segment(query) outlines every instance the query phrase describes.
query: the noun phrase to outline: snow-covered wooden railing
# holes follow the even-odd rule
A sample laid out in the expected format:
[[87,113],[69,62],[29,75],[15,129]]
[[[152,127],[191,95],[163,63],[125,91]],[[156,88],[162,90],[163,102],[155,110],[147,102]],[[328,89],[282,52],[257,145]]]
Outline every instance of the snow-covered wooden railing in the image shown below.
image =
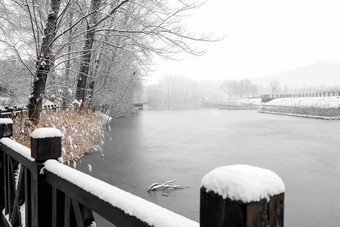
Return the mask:
[[277,226],[283,226],[283,216],[284,186],[280,178],[271,171],[249,166],[240,165],[217,168],[206,175],[202,181],[200,209],[200,224],[97,179],[67,166],[57,161],[61,154],[61,134],[59,130],[53,129],[37,129],[31,135],[31,149],[21,145],[9,138],[12,134],[12,119],[0,119],[0,208],[2,212],[2,218],[4,226],[24,226],[28,227],[57,226],[95,226],[93,211],[117,226],[191,227],[230,226],[256,226],[260,227]]
[[[27,109],[25,108],[21,108],[17,106],[10,106],[12,107],[6,106],[5,109],[0,109],[0,118],[14,118],[20,114],[22,113],[26,113]],[[59,107],[56,105],[43,105],[43,109],[45,110],[49,110],[56,111]]]

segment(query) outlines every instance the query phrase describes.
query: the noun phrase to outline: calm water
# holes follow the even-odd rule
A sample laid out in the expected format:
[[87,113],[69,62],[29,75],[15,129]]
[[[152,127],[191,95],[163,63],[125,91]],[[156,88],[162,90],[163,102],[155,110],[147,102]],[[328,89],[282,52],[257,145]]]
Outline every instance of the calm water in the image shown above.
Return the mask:
[[[111,124],[112,130],[103,147],[105,156],[103,160],[98,154],[91,155],[87,158],[93,169],[92,175],[134,194],[195,220],[199,220],[199,191],[201,178],[212,169],[219,166],[234,164],[248,164],[273,170],[282,178],[286,186],[285,215],[285,226],[340,226],[340,121],[329,121],[260,114],[255,111],[228,111],[206,109],[208,110],[175,112],[143,111],[138,115],[131,118],[114,120]],[[175,178],[177,183],[190,185],[190,189],[168,191],[146,192],[149,185],[155,181],[161,182]],[[86,162],[81,165],[79,169],[85,169]]]

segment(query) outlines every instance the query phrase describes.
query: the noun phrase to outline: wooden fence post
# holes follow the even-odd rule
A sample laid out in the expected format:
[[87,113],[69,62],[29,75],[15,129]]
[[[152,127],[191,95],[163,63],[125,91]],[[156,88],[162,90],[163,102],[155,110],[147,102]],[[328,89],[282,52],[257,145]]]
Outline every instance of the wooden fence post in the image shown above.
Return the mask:
[[245,165],[235,165],[217,168],[208,173],[202,180],[202,185],[200,193],[200,227],[209,227],[213,226],[220,227],[232,227],[237,226],[244,227],[253,226],[260,227],[277,226],[284,227],[284,193],[285,187],[281,179],[273,171]]
[[42,227],[47,226],[51,226],[52,220],[52,187],[48,184],[41,178],[43,177],[40,173],[44,162],[49,159],[58,159],[61,155],[61,138],[62,134],[58,129],[50,128],[39,128],[34,131],[31,135],[31,155],[35,160],[37,164],[35,169],[32,172],[31,186],[32,216],[32,226]]
[[[5,206],[5,200],[4,195],[5,197],[4,188],[4,164],[3,159],[4,161],[4,155],[0,146],[0,207],[1,213]],[[4,118],[0,118],[0,139],[4,137],[11,137],[13,134],[13,123],[12,119]]]

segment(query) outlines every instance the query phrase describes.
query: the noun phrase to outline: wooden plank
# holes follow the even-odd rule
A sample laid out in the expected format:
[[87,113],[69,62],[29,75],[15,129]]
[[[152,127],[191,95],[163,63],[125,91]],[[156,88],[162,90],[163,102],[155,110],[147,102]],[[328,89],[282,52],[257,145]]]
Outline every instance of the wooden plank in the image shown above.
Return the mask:
[[9,207],[8,202],[9,202],[8,199],[8,192],[7,183],[8,185],[7,178],[7,174],[8,168],[7,161],[8,155],[5,153],[3,153],[3,157],[4,157],[3,159],[4,163],[3,161],[4,169],[4,191],[5,207],[5,214],[8,214],[9,210],[8,212]]
[[[52,214],[52,220],[53,218],[57,219],[54,221],[56,222],[52,224],[56,226],[57,227],[64,227],[64,217],[65,213],[64,209],[65,203],[65,194],[59,190],[55,188],[56,196],[56,214],[54,218],[54,214]],[[53,219],[52,221],[54,222]]]
[[52,191],[52,187],[43,180],[40,174],[40,171],[43,166],[43,163],[36,163],[36,168],[33,170],[31,170],[31,199],[32,221],[32,226],[37,227],[41,227],[50,226],[51,222],[52,209],[51,205]]
[[269,203],[269,222],[270,226],[284,226],[284,193],[281,193],[281,194],[273,196],[270,200]]
[[64,227],[70,227],[71,217],[71,202],[70,198],[66,195],[65,196],[64,208],[65,206],[64,211]]
[[5,166],[4,161],[4,153],[1,149],[1,146],[0,149],[0,211],[2,211],[5,207],[5,193],[4,186],[5,188],[4,169]]
[[26,168],[25,169],[24,177],[25,179],[25,226],[27,227],[31,227],[32,225],[31,216],[32,218],[31,205],[31,175],[30,171]]
[[[51,185],[46,183],[41,177],[43,175],[38,174],[38,210],[39,226],[41,227],[50,226],[52,217],[52,205],[51,207],[52,201],[52,187]],[[37,169],[39,169],[38,173],[40,173],[40,168]]]
[[81,212],[79,203],[75,199],[71,199],[71,201],[75,217],[76,223],[77,223],[77,227],[84,227],[84,220],[82,216],[82,213]]
[[32,226],[37,227],[39,227],[38,220],[38,208],[39,210],[38,201],[38,196],[39,198],[38,191],[38,174],[39,174],[37,166],[35,166],[36,168],[31,170],[31,190],[30,188],[31,194],[31,202],[32,222]]
[[24,156],[10,148],[4,144],[1,144],[1,149],[7,154],[18,162],[22,164],[24,166],[30,170],[33,170],[31,169],[35,168],[36,164],[35,162],[28,159]]
[[57,227],[57,214],[58,216],[57,209],[57,190],[54,186],[52,189],[52,205],[51,203],[52,207],[52,221],[51,226],[53,227]]
[[66,214],[65,207],[65,197],[64,193],[63,193],[56,188],[54,186],[52,189],[52,215],[51,222],[52,220],[51,226],[54,227],[64,227],[65,222],[64,220],[65,212]]
[[[130,226],[134,227],[145,226],[150,226],[144,222],[133,216],[127,214],[122,210],[101,199],[79,187],[70,182],[63,179],[51,172],[45,169],[44,173],[44,177],[45,181],[62,191],[68,196],[78,201],[82,204],[117,226],[125,226],[129,227]],[[65,216],[65,220],[67,219]]]
[[12,180],[13,180],[12,177],[11,171],[12,172],[10,157],[8,155],[7,160],[7,191],[8,207],[8,213],[11,218],[12,212],[12,207],[13,209],[12,202],[12,192],[13,194],[12,188],[11,186],[13,185]]

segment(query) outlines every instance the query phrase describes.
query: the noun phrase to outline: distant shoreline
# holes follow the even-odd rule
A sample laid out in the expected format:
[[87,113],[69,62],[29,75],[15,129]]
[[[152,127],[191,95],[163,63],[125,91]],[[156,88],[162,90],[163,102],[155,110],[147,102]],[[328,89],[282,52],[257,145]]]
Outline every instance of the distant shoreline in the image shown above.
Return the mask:
[[258,112],[261,113],[274,114],[290,116],[310,118],[318,119],[333,120],[340,120],[340,96],[334,97],[316,97],[282,98],[278,98],[271,101],[263,104]]
[[340,120],[340,117],[329,117],[323,116],[307,115],[298,114],[290,113],[279,112],[275,112],[260,110],[257,112],[267,114],[281,115],[288,116],[298,117],[309,118],[315,119],[330,120]]

